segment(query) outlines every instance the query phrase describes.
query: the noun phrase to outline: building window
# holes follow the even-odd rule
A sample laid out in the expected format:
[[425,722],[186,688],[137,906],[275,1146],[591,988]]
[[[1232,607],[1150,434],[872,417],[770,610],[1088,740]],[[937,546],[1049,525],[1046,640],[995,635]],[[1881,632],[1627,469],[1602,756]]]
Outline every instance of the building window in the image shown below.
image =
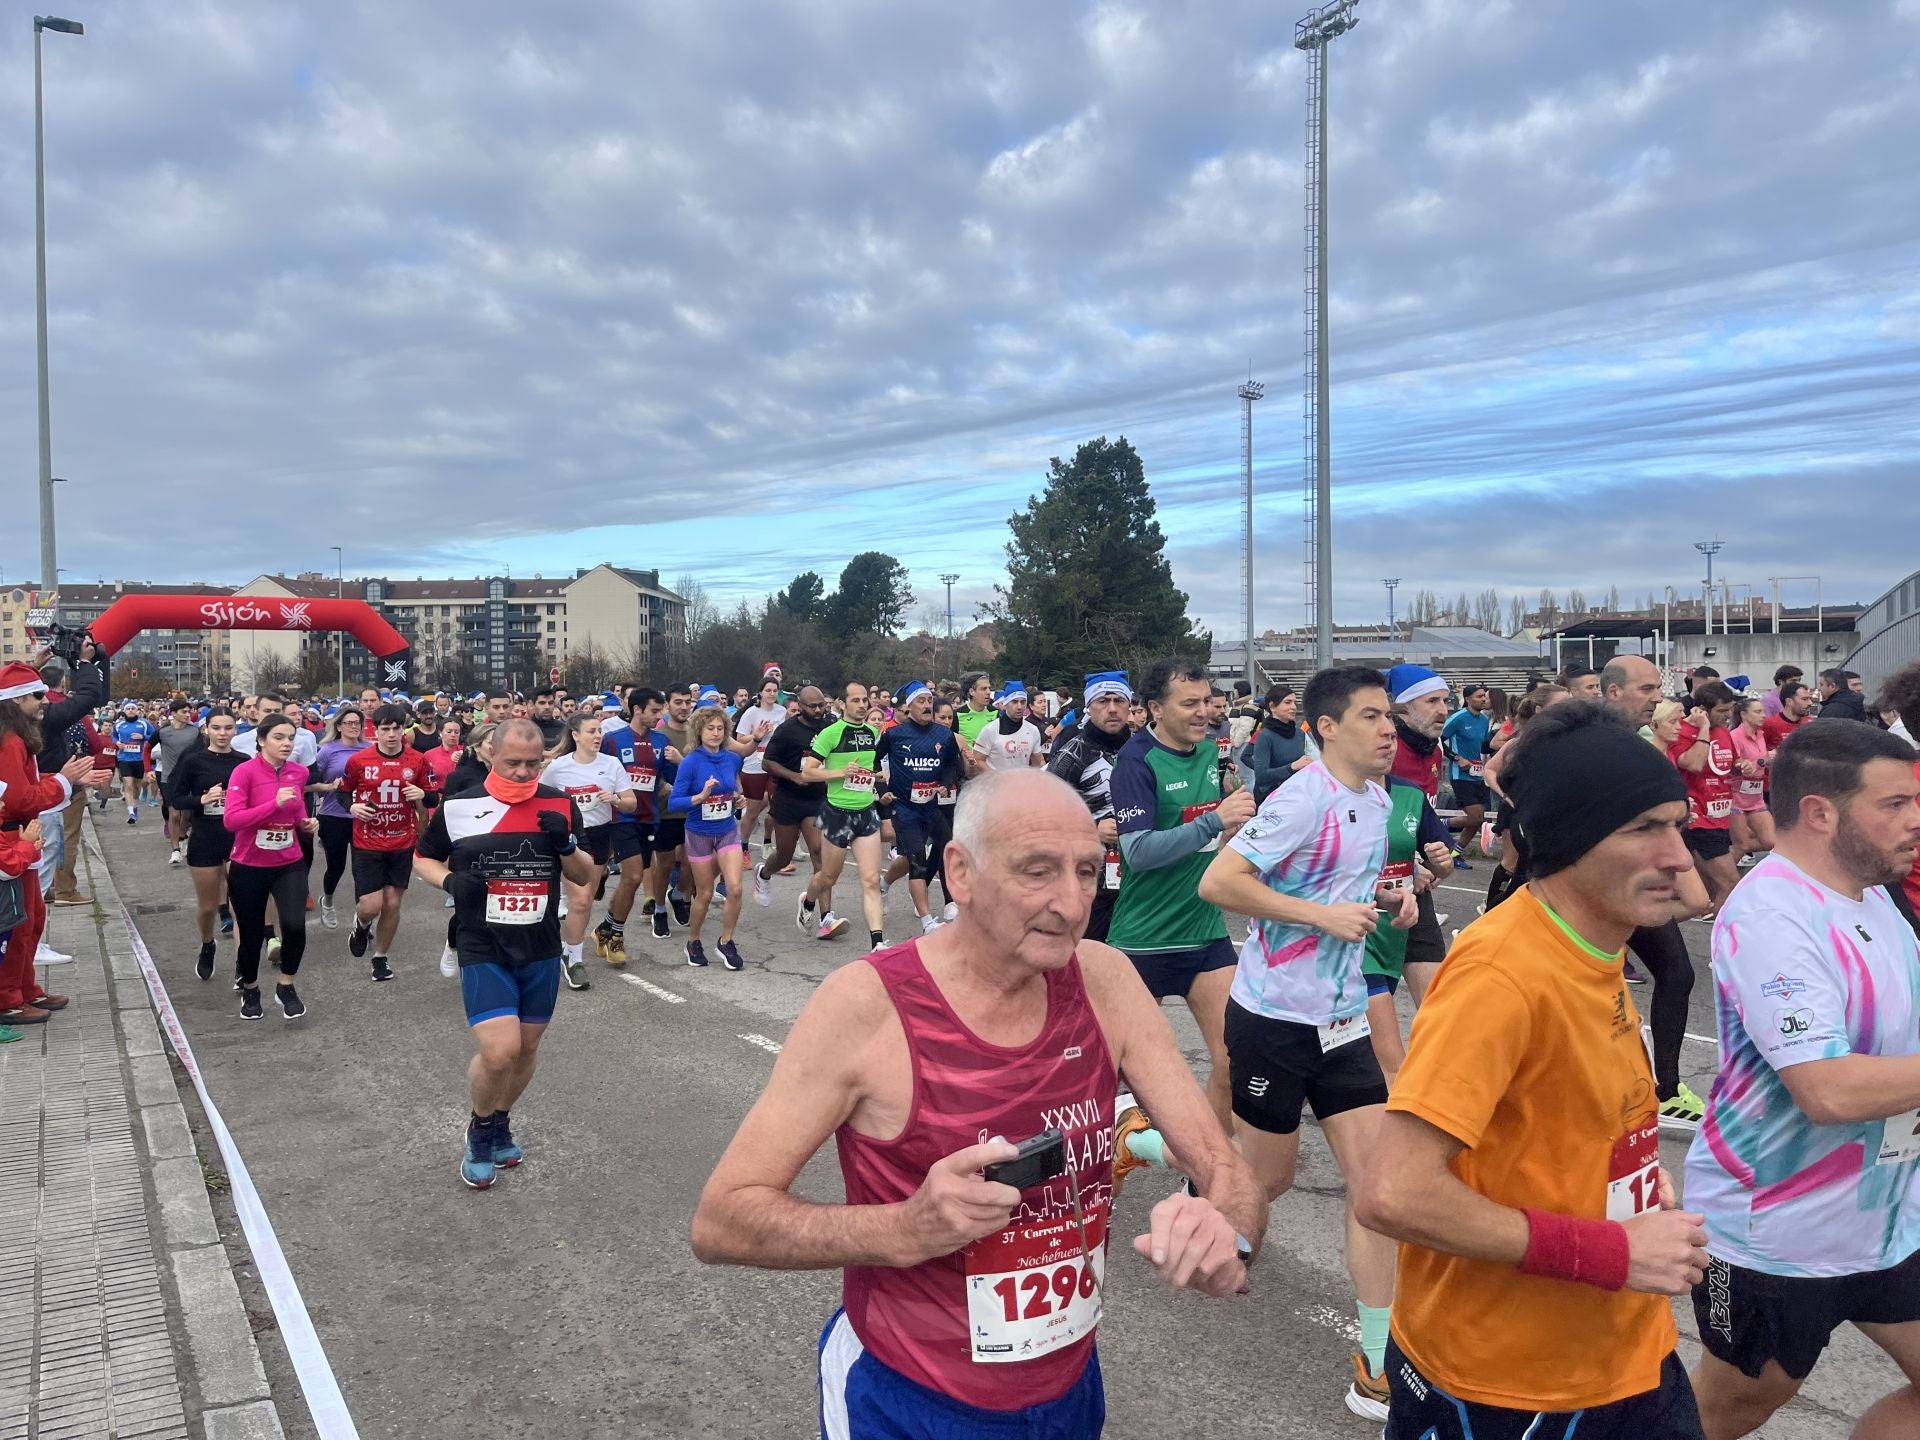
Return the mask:
[[557,628],[556,622],[550,620],[546,622],[546,631],[551,634],[555,632]]

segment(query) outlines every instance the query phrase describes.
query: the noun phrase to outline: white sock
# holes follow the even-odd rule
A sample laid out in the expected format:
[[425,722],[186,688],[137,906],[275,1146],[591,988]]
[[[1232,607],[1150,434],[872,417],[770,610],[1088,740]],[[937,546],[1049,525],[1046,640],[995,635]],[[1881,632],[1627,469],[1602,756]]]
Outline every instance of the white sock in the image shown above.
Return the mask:
[[569,943],[563,942],[563,949],[565,953],[567,963],[581,963],[583,958],[584,942],[578,943]]

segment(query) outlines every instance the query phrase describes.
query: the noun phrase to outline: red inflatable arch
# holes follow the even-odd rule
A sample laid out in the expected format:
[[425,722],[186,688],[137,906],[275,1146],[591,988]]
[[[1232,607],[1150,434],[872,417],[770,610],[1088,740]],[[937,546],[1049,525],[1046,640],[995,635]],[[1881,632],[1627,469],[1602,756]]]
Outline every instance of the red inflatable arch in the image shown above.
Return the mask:
[[356,599],[286,599],[270,596],[207,597],[203,595],[127,594],[111,604],[89,628],[94,640],[111,655],[141,630],[159,628],[192,630],[227,629],[327,632],[345,631],[358,641],[380,661],[379,687],[405,690],[410,687],[410,646],[400,633],[366,602]]

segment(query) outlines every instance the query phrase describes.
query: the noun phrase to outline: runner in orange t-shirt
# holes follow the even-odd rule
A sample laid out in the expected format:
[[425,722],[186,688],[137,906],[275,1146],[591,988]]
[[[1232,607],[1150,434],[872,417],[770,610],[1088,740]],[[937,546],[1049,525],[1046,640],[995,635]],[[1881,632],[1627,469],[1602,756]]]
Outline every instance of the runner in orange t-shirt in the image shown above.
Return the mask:
[[1538,714],[1506,762],[1501,780],[1516,807],[1515,841],[1525,850],[1529,883],[1461,934],[1418,1015],[1359,1200],[1359,1223],[1403,1240],[1386,1368],[1391,1394],[1385,1440],[1472,1440],[1472,1436],[1564,1435],[1577,1423],[1579,1440],[1696,1440],[1702,1434],[1666,1297],[1688,1292],[1707,1262],[1701,1218],[1678,1210],[1660,1165],[1656,1092],[1635,1008],[1622,979],[1623,947],[1636,927],[1662,924],[1673,911],[1675,878],[1692,864],[1682,838],[1687,792],[1676,770],[1603,705],[1571,701]]

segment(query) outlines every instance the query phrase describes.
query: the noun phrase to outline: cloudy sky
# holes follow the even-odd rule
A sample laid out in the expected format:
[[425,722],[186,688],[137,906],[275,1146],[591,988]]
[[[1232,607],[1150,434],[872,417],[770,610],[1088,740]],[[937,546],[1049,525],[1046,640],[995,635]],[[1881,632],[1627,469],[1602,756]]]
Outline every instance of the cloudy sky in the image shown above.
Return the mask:
[[[761,593],[869,547],[901,557],[924,610],[952,569],[962,612],[1003,578],[1005,519],[1082,439],[1125,434],[1144,455],[1180,582],[1221,638],[1239,635],[1239,381],[1267,382],[1256,420],[1260,627],[1300,623],[1300,324],[1304,68],[1288,9],[1238,0],[1095,4],[709,3],[74,0],[86,37],[47,36],[54,443],[68,578],[245,579],[265,568],[330,570],[339,543],[351,573],[553,573],[604,559],[698,575],[720,596]],[[1362,23],[1332,49],[1332,258],[1337,616],[1383,615],[1382,575],[1438,590],[1689,586],[1702,570],[1689,542],[1718,535],[1733,578],[1824,574],[1828,599],[1869,598],[1920,564],[1920,189],[1920,0],[1824,3],[1361,0]],[[0,449],[13,457],[0,559],[9,580],[35,571],[31,24],[17,11],[1,41],[0,192]]]

